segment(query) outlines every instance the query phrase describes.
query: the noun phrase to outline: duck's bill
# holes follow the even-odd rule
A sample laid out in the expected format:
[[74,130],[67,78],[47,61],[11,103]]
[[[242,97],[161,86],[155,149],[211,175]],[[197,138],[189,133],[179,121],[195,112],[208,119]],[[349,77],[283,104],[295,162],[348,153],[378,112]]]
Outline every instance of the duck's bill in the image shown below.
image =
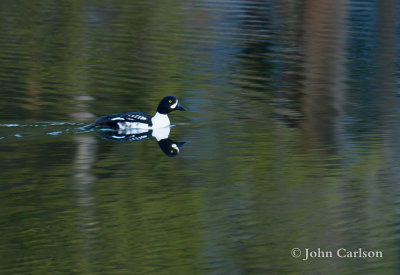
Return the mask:
[[176,142],[175,144],[177,145],[180,150],[184,145],[185,144],[188,142]]
[[177,110],[186,111],[188,109],[184,107],[178,103],[177,107],[174,109]]

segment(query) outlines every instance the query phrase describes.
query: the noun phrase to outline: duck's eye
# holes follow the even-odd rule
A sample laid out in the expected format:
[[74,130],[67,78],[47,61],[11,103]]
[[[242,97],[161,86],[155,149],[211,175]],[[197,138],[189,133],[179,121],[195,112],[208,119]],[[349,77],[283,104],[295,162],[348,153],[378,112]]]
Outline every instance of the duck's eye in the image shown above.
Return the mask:
[[169,100],[169,103],[172,103],[172,100]]
[[174,153],[174,150],[170,150],[170,153]]

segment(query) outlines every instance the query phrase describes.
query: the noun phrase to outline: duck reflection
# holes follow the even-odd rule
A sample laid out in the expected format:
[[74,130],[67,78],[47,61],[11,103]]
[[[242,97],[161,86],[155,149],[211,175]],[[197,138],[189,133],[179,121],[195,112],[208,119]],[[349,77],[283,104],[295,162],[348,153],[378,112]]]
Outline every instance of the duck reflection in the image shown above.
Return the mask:
[[157,140],[158,144],[165,155],[169,157],[175,157],[180,153],[181,149],[186,142],[176,142],[169,138],[171,127],[163,127],[165,128],[150,129],[152,130],[142,129],[127,129],[123,130],[103,129],[99,130],[98,134],[100,138],[120,142],[141,142],[149,139],[153,137]]

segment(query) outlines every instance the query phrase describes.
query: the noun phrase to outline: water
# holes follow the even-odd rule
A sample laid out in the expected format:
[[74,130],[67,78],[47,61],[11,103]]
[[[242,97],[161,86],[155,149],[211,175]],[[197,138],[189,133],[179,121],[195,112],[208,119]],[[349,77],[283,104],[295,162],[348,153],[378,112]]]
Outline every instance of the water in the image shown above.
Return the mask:
[[[399,29],[400,9],[396,1],[169,1],[1,1],[0,6],[0,191],[0,274],[148,274],[331,274],[399,274],[400,175],[399,78]],[[166,95],[175,95],[191,111],[171,113],[170,118],[175,126],[169,129],[168,141],[161,144],[152,135],[130,136],[83,128],[98,116],[129,111],[139,111],[154,114],[159,100]],[[339,257],[336,253],[341,247],[349,251],[381,251],[382,257]],[[168,154],[171,143],[180,143],[179,153]],[[292,248],[299,248],[302,255],[298,258],[291,256]],[[306,249],[314,251],[306,261]]]

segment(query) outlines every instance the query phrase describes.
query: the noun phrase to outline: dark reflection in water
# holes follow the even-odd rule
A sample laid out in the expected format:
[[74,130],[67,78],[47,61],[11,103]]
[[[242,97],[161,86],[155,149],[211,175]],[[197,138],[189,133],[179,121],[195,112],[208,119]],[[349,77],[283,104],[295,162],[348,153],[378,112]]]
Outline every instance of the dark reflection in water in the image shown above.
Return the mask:
[[122,130],[102,129],[97,133],[101,138],[118,142],[141,142],[150,139],[152,136],[156,139],[159,146],[166,156],[171,157],[176,157],[180,152],[183,146],[187,142],[175,142],[169,138],[170,131],[170,127],[166,127],[162,128],[157,128],[153,130],[131,129]]
[[[353,273],[372,274],[399,273],[399,184],[400,179],[399,114],[399,4],[395,1],[306,0],[240,1],[40,1],[0,1],[0,237],[0,274],[56,273],[121,274],[152,273],[190,274]],[[173,128],[173,137],[153,138],[154,133],[120,133],[116,131],[85,131],[83,126],[102,114],[135,111],[152,112],[159,99],[169,94],[175,94],[192,111],[170,117],[178,126]],[[382,251],[383,258],[337,258],[334,253],[339,247],[349,250]],[[315,258],[307,261],[291,257],[291,249],[333,251],[333,258]],[[130,142],[139,139],[151,139],[144,142]]]

